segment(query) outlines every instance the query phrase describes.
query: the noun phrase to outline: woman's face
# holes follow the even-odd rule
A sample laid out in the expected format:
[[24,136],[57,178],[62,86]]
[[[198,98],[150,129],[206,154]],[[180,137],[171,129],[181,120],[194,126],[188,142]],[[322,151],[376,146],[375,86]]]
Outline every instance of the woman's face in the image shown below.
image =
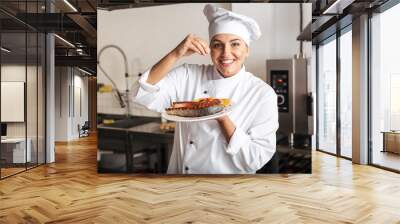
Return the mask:
[[229,77],[234,75],[239,72],[245,60],[249,54],[248,48],[245,42],[239,37],[235,35],[231,34],[216,34],[212,39],[210,43],[211,54],[211,58],[218,71],[225,77]]

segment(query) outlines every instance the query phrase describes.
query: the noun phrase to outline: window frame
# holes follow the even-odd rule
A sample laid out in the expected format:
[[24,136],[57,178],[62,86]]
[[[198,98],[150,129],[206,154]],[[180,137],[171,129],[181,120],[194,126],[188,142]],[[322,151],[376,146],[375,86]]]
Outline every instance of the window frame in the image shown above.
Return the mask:
[[320,80],[319,67],[320,69],[319,60],[319,50],[320,46],[324,45],[332,41],[336,41],[336,62],[335,60],[336,66],[336,152],[332,153],[322,149],[318,146],[320,145],[319,140],[319,121],[320,123],[319,116],[319,102],[320,104],[319,96],[317,95],[316,108],[316,151],[326,153],[337,157],[346,159],[351,161],[352,158],[342,155],[341,150],[341,130],[340,107],[340,102],[341,104],[340,93],[341,70],[340,63],[340,37],[348,32],[352,32],[352,23],[349,23],[335,33],[324,39],[316,43],[316,56],[315,60],[316,68],[316,90],[317,94],[319,93],[320,84]]

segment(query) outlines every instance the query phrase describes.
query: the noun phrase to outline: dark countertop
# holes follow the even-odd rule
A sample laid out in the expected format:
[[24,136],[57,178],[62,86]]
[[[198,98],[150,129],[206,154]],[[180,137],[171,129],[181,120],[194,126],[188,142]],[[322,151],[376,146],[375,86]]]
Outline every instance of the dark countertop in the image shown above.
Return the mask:
[[112,124],[102,124],[98,125],[98,130],[99,138],[121,138],[123,134],[125,136],[130,136],[131,139],[146,141],[168,143],[172,143],[174,138],[174,132],[163,130],[160,128],[161,122],[159,118],[139,117],[132,119],[119,120]]
[[174,133],[163,130],[160,129],[160,122],[151,122],[144,124],[135,126],[128,129],[127,128],[127,132],[129,136],[131,141],[138,142],[158,143],[172,145],[174,140]]
[[160,118],[154,117],[143,117],[138,116],[134,117],[130,117],[129,119],[126,119],[118,120],[111,124],[100,124],[96,127],[99,129],[113,130],[126,131],[130,128],[144,124],[151,122],[160,122]]
[[131,133],[150,134],[165,135],[173,137],[174,135],[174,133],[163,130],[160,129],[160,122],[149,122],[151,123],[147,123],[140,125],[139,125],[126,129]]

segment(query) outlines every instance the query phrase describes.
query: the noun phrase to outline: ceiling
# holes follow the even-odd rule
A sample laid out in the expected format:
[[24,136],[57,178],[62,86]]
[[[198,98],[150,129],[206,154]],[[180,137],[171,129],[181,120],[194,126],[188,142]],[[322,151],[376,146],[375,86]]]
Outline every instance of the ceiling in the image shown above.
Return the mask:
[[[97,14],[96,10],[97,4],[96,0],[47,0],[47,6],[45,0],[0,0],[0,23],[2,34],[2,45],[12,50],[4,59],[16,61],[20,60],[26,56],[29,59],[36,55],[36,51],[42,49],[44,44],[37,44],[36,37],[40,33],[49,32],[57,34],[55,42],[56,65],[71,66],[79,66],[92,72],[96,73],[97,18]],[[25,32],[29,33],[25,39]]]
[[[2,44],[14,50],[17,56],[19,51],[21,55],[35,51],[37,44],[34,40],[31,44],[30,42],[33,36],[28,37],[28,46],[25,50],[25,43],[24,32],[55,32],[60,38],[55,38],[56,65],[65,66],[79,66],[84,67],[96,74],[97,36],[97,8],[109,10],[115,10],[128,8],[145,7],[158,5],[183,3],[180,1],[148,0],[48,0],[0,0],[0,25],[2,32]],[[352,17],[369,10],[373,10],[389,0],[271,0],[264,1],[260,0],[253,0],[251,1],[236,1],[234,2],[261,3],[312,3],[312,22],[306,27],[301,35],[299,35],[298,40],[317,42],[333,33],[339,28],[347,25],[351,23]],[[205,2],[203,1],[195,0],[190,2]],[[227,2],[222,0],[216,0],[215,2]],[[336,8],[331,6],[336,4]]]

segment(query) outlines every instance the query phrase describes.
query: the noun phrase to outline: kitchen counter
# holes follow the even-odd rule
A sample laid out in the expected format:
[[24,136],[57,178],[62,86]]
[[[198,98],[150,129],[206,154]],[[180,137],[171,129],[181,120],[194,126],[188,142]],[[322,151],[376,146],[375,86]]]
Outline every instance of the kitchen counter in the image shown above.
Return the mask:
[[[131,143],[132,147],[131,148],[130,153],[134,153],[128,158],[133,158],[128,160],[128,166],[132,164],[132,172],[135,172],[134,166],[137,160],[134,154],[146,153],[148,154],[149,166],[152,167],[153,172],[162,173],[166,173],[170,156],[172,151],[172,147],[174,138],[174,133],[168,132],[160,129],[161,122],[152,122],[140,125],[128,129],[129,142]],[[154,158],[149,158],[152,156]]]
[[162,130],[160,128],[161,123],[159,122],[149,122],[151,123],[147,123],[129,128],[127,131],[133,134],[150,135],[148,136],[154,137],[158,137],[170,139],[172,138],[173,139],[174,134],[175,133]]
[[[140,119],[136,118],[135,121],[130,120],[126,121],[118,121],[118,123],[110,125],[99,125],[98,132],[98,148],[99,152],[98,163],[98,172],[104,172],[153,173],[166,173],[170,155],[172,151],[174,137],[174,133],[160,129],[160,119],[148,118]],[[286,146],[277,146],[277,151],[272,160],[256,173],[276,173],[280,172],[287,173],[311,173],[311,150],[299,149],[293,149]]]
[[131,120],[123,120],[110,125],[98,125],[98,148],[99,152],[98,161],[98,172],[136,172],[165,173],[167,168],[170,153],[171,153],[174,135],[173,132],[168,132],[160,129],[160,119],[148,118]]
[[117,120],[113,123],[109,124],[99,124],[97,127],[101,129],[108,129],[121,130],[125,130],[132,127],[147,123],[152,122],[159,122],[160,120],[160,118],[156,117],[151,117],[135,116],[131,116],[131,117],[127,119],[123,119]]

